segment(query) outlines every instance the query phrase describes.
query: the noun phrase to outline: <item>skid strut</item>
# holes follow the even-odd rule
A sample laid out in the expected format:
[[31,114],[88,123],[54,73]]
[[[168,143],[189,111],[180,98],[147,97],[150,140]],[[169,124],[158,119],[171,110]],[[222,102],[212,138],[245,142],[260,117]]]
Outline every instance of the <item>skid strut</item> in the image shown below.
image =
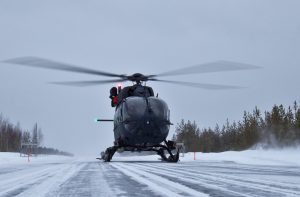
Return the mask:
[[[164,141],[165,143],[165,145],[160,144],[156,145],[147,145],[142,146],[122,145],[117,145],[107,148],[104,153],[103,151],[101,154],[101,158],[96,158],[99,159],[100,159],[106,162],[110,162],[112,158],[116,151],[120,148],[124,148],[125,150],[132,151],[155,151],[160,157],[161,155],[162,160],[168,162],[178,162],[179,158],[179,149],[175,147],[175,142],[171,141]],[[176,150],[176,153],[174,154],[173,155],[172,150]]]

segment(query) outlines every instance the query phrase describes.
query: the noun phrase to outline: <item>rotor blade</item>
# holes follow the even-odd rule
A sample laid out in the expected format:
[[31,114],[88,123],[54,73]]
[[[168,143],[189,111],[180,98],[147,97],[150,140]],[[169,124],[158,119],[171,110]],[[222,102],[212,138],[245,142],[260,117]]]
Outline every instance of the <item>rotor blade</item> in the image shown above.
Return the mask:
[[215,61],[217,62],[206,63],[192,66],[184,68],[161,73],[162,74],[154,75],[155,76],[167,76],[184,75],[188,74],[205,73],[219,72],[226,71],[244,70],[249,69],[256,69],[261,68],[261,67],[249,64],[235,62],[227,61]]
[[215,90],[232,89],[240,89],[245,87],[234,86],[224,85],[215,84],[199,83],[190,82],[178,81],[163,80],[155,79],[154,79],[148,79],[151,81],[155,81],[168,83],[180,85],[192,87],[205,89],[210,90]]
[[76,86],[83,87],[87,86],[100,85],[112,83],[123,82],[127,80],[92,80],[90,81],[76,81],[60,82],[49,82],[52,84],[63,85]]
[[125,75],[121,75],[107,72],[101,71],[85,68],[80,67],[69,64],[63,63],[58,62],[42,58],[34,57],[19,57],[21,58],[16,58],[3,61],[3,62],[8,63],[28,66],[42,68],[50,69],[67,71],[81,73],[96,75],[111,77],[118,77],[122,78],[126,77]]

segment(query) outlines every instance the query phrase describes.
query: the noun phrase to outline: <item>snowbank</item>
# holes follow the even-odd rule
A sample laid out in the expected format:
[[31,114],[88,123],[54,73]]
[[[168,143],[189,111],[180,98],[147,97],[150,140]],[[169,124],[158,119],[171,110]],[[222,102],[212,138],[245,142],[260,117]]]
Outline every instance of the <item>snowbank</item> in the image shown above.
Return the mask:
[[44,163],[63,162],[72,160],[75,158],[70,157],[54,155],[41,155],[30,157],[28,162],[28,157],[20,157],[20,154],[18,153],[4,152],[0,152],[0,166],[4,165],[15,164],[20,164],[29,163],[33,164],[40,163]]
[[[257,150],[235,151],[230,151],[219,153],[202,153],[198,152],[195,154],[196,160],[194,160],[194,153],[185,153],[184,157],[180,157],[180,162],[208,162],[212,161],[217,162],[233,162],[242,164],[259,165],[277,165],[296,166],[300,166],[300,148],[296,148],[292,149],[284,149],[262,150],[264,149]],[[0,152],[0,166],[12,164],[18,164],[31,163],[29,164],[48,163],[58,162],[60,163],[74,161],[88,161],[95,161],[95,158],[78,158],[62,156],[48,155],[40,155],[36,157],[30,157],[30,163],[27,157],[22,157],[17,153],[10,153]],[[113,158],[112,161],[157,161],[161,158],[157,155],[145,155],[144,153],[122,154],[116,153]]]
[[[234,162],[243,164],[262,165],[300,165],[300,149],[284,149],[282,150],[257,150],[235,151],[230,151],[219,153],[196,153],[196,161],[221,161]],[[184,158],[181,159],[181,161],[189,161],[194,160],[194,153],[187,153]]]
[[[203,153],[197,152],[195,155],[196,159],[195,162],[207,162],[211,161],[218,162],[233,162],[242,164],[259,165],[285,165],[290,166],[288,165],[296,166],[294,165],[300,166],[300,148],[296,148],[292,149],[266,150],[261,149],[259,150],[234,151],[230,151],[219,153]],[[143,156],[144,155],[136,156],[125,156],[121,154],[117,154],[113,157],[113,161],[156,161],[161,158],[157,155]],[[194,153],[184,153],[184,157],[180,157],[180,161],[183,162],[194,161]]]

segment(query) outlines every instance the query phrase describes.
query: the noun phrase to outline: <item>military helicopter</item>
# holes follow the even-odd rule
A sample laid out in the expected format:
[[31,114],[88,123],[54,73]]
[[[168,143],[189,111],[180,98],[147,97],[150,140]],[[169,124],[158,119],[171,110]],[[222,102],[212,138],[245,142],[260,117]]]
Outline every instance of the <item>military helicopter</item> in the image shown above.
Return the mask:
[[106,162],[110,162],[115,152],[120,150],[125,151],[154,151],[161,157],[163,161],[172,162],[178,162],[179,158],[179,150],[176,146],[176,142],[168,140],[167,139],[171,123],[170,120],[170,111],[166,102],[157,96],[155,96],[152,88],[144,84],[149,81],[169,83],[173,84],[193,87],[197,88],[218,90],[223,89],[236,89],[241,87],[235,86],[210,84],[157,79],[157,77],[162,77],[182,75],[228,71],[251,69],[259,68],[260,67],[248,64],[226,61],[219,61],[201,64],[165,72],[158,74],[146,75],[139,73],[135,73],[131,75],[118,74],[91,69],[76,66],[36,57],[22,57],[3,61],[7,63],[35,67],[48,69],[52,69],[94,75],[114,78],[116,79],[102,80],[58,82],[53,82],[54,84],[78,86],[87,86],[130,81],[134,83],[132,86],[124,87],[111,87],[110,92],[111,106],[115,108],[114,120],[106,119],[98,119],[98,121],[114,121],[114,145],[101,153],[101,159]]

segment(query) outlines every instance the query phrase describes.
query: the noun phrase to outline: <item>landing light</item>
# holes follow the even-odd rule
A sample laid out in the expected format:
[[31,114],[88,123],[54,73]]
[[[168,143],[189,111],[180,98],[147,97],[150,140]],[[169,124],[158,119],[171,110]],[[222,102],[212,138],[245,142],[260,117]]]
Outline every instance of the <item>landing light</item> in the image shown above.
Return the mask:
[[122,88],[122,84],[119,83],[117,86],[118,94],[121,92]]

